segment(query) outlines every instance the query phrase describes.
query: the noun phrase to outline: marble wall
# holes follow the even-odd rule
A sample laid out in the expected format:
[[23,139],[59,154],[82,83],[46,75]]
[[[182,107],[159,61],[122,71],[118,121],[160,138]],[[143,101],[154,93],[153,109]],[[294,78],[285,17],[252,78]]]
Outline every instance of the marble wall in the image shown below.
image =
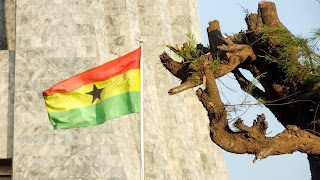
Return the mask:
[[8,135],[7,137],[8,131],[8,100],[9,70],[9,51],[0,50],[0,68],[1,66],[0,73],[0,84],[1,84],[0,88],[0,92],[1,96],[0,103],[1,108],[0,109],[1,116],[0,117],[0,140],[1,138],[0,145],[0,158],[4,159],[8,157],[7,153],[8,153],[7,147],[8,141]]
[[13,152],[13,131],[14,109],[14,89],[15,59],[15,4],[15,0],[1,0],[0,3],[0,85],[0,115],[0,159],[12,158]]
[[48,119],[44,102],[41,93],[58,82],[118,57],[138,48],[138,40],[141,36],[144,40],[144,67],[145,78],[144,82],[145,150],[145,179],[229,179],[221,151],[209,138],[207,114],[192,90],[173,96],[167,94],[168,89],[180,83],[161,65],[158,56],[166,49],[165,44],[180,45],[187,40],[186,33],[190,30],[200,39],[200,31],[198,9],[196,0],[41,0],[16,0],[16,37],[15,74],[13,171],[13,179],[126,179],[131,180],[140,179],[139,124],[139,114],[133,114],[124,116],[93,127],[64,130],[54,130]]

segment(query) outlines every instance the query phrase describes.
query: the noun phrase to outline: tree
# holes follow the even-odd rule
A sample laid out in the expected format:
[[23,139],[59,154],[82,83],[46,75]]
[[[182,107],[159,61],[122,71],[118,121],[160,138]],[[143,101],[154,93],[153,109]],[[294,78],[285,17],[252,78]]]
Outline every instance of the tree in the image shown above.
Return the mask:
[[[255,154],[255,160],[265,158],[272,155],[288,154],[297,151],[308,154],[308,158],[313,179],[320,179],[320,61],[320,57],[310,45],[310,40],[297,37],[291,34],[278,18],[275,3],[263,1],[259,2],[257,14],[247,14],[245,19],[248,29],[232,36],[223,37],[220,28],[218,20],[210,22],[207,30],[210,47],[204,47],[200,44],[196,45],[189,33],[189,42],[184,44],[181,49],[168,45],[171,50],[183,58],[182,62],[174,61],[165,51],[160,55],[160,59],[165,68],[182,81],[181,85],[171,89],[167,92],[172,95],[203,84],[205,89],[198,88],[196,94],[208,112],[210,133],[211,140],[222,148],[229,152],[241,154]],[[257,99],[257,103],[264,104],[275,115],[279,122],[286,127],[284,131],[273,137],[266,137],[266,131],[268,127],[264,114],[259,115],[250,128],[239,118],[233,124],[239,131],[233,131],[229,126],[227,115],[228,105],[222,103],[215,79],[232,72],[241,88]],[[264,90],[258,88],[244,77],[239,68],[249,70],[255,78],[259,80]],[[315,35],[320,35],[320,29]]]

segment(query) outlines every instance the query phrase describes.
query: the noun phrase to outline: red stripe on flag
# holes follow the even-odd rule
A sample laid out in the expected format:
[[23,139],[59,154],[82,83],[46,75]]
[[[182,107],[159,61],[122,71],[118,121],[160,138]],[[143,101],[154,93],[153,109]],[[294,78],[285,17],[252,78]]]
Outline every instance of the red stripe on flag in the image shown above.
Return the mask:
[[63,81],[55,85],[49,89],[43,92],[43,96],[50,96],[56,93],[66,93],[71,92],[87,84],[107,80],[115,76],[122,74],[127,71],[133,69],[140,69],[141,48],[139,48],[123,56],[102,65],[84,72]]

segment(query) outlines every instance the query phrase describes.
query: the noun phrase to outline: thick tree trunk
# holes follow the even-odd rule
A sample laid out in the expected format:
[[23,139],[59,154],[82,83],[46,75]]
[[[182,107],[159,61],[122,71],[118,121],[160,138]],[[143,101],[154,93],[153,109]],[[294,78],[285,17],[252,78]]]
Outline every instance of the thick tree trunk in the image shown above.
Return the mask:
[[310,154],[308,154],[308,158],[310,167],[311,175],[312,180],[319,180],[320,178],[320,155]]

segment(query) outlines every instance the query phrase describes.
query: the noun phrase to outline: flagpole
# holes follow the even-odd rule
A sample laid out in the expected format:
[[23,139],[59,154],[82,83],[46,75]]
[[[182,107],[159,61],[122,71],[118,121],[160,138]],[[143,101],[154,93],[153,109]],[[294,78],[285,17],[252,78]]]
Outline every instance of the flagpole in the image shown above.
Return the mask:
[[143,77],[143,41],[145,40],[139,39],[139,47],[141,47],[141,51],[140,68],[140,112],[139,110],[140,114],[140,168],[141,166],[140,173],[140,179],[143,180],[144,180],[144,119],[143,112],[144,108],[143,99],[143,82],[144,84]]

